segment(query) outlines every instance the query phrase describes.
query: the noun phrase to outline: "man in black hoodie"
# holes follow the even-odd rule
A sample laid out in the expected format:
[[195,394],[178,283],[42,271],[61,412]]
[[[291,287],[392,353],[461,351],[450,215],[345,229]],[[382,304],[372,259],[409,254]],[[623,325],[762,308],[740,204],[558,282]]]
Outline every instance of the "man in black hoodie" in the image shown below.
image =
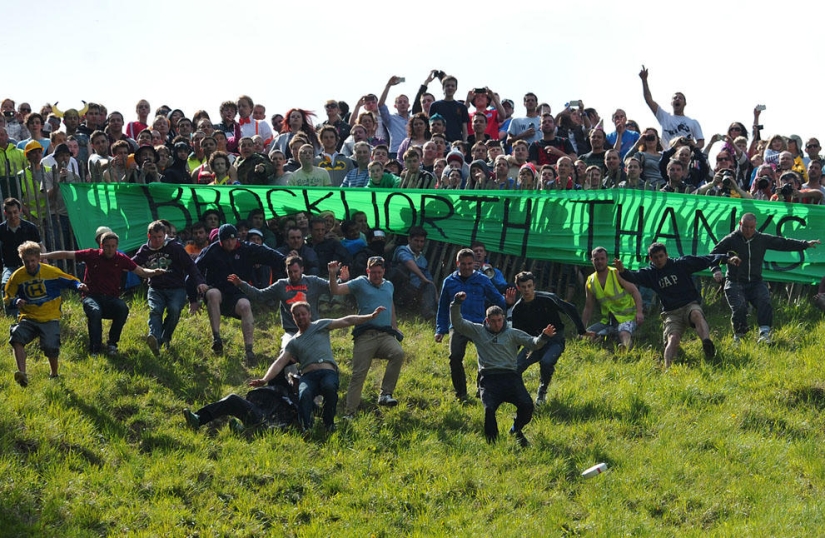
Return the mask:
[[[773,320],[773,312],[768,289],[762,278],[762,268],[764,264],[764,257],[767,250],[790,251],[801,251],[820,244],[820,240],[802,241],[757,232],[757,223],[755,215],[751,213],[744,213],[739,222],[739,228],[724,238],[715,246],[710,254],[727,254],[740,257],[742,263],[738,266],[729,265],[725,277],[725,295],[732,312],[731,320],[734,332],[734,342],[738,345],[742,336],[748,331],[747,316],[748,302],[755,307],[760,331],[759,343],[771,343],[770,331]],[[720,282],[724,279],[720,268],[716,265],[712,268],[715,281]]]
[[[199,294],[204,294],[209,289],[196,265],[181,244],[168,238],[166,226],[160,221],[154,221],[148,226],[148,242],[143,244],[132,259],[136,264],[149,269],[165,269],[166,273],[149,279],[149,288],[147,296],[150,309],[149,320],[149,333],[145,340],[153,355],[158,356],[162,345],[169,347],[172,335],[177,325],[187,297],[186,286],[186,277],[193,279],[194,287]],[[190,298],[190,310],[197,310],[197,296]],[[162,318],[166,310],[166,319]]]

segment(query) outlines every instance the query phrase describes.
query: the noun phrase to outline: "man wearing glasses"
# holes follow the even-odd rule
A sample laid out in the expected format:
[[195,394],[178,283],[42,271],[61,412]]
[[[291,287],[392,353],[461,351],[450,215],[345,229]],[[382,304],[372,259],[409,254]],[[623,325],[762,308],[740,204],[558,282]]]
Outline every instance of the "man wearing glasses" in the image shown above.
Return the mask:
[[[360,315],[368,314],[384,307],[377,317],[353,330],[354,347],[353,351],[352,372],[345,403],[346,417],[354,415],[360,404],[363,385],[374,357],[388,361],[382,382],[378,405],[390,407],[396,406],[398,402],[393,396],[404,358],[404,352],[400,344],[404,336],[398,329],[395,308],[393,301],[394,287],[390,281],[384,279],[385,269],[385,260],[379,256],[373,256],[367,260],[367,275],[363,275],[343,284],[338,284],[338,275],[341,265],[338,261],[328,263],[330,290],[331,295],[340,295],[353,294],[356,299]],[[350,272],[345,268],[342,272],[342,279],[347,280]]]

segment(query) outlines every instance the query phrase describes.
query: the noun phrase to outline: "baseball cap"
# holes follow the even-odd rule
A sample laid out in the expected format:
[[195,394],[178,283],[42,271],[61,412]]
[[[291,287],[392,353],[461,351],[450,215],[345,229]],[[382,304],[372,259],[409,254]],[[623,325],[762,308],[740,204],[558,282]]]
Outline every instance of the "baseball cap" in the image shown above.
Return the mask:
[[259,230],[255,228],[250,228],[247,233],[247,237],[254,235],[256,235],[262,238],[263,238],[263,233]]
[[224,224],[220,226],[218,236],[220,241],[232,238],[237,238],[238,233],[236,227],[231,224]]
[[374,266],[379,266],[385,267],[385,262],[383,257],[379,256],[373,256],[368,259],[367,264],[367,268],[370,268]]

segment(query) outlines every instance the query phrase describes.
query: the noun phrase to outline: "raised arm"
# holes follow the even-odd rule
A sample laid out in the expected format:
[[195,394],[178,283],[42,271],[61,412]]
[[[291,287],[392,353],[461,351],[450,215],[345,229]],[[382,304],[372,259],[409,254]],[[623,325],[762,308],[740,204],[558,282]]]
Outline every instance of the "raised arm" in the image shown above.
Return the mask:
[[329,329],[334,329],[343,328],[355,325],[359,325],[374,319],[387,308],[383,306],[378,306],[372,313],[364,315],[351,315],[341,318],[335,319],[328,325]]
[[348,284],[338,284],[338,272],[341,267],[341,263],[337,261],[332,261],[328,263],[329,283],[330,291],[331,295],[345,295],[350,292]]
[[659,106],[653,99],[650,90],[648,80],[648,69],[643,65],[639,75],[642,81],[643,87],[643,94],[645,101],[650,109],[654,115],[658,112]]

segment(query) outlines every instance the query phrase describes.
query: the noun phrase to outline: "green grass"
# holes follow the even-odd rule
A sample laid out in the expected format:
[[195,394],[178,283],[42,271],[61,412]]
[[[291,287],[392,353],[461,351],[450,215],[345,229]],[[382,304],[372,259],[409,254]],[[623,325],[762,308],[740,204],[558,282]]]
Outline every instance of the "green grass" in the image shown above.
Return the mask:
[[[560,535],[813,536],[825,525],[825,417],[825,381],[822,375],[822,316],[805,303],[781,306],[776,315],[775,346],[757,347],[752,333],[739,350],[733,350],[725,305],[717,300],[706,307],[720,356],[706,363],[694,333],[686,336],[680,360],[666,372],[660,368],[660,320],[652,315],[642,327],[639,347],[624,356],[569,338],[545,404],[525,431],[533,446],[523,450],[506,434],[514,408],[506,404],[499,412],[500,442],[488,446],[482,434],[483,411],[478,401],[462,407],[452,398],[446,344],[434,344],[432,327],[413,321],[402,322],[408,358],[396,393],[401,405],[388,410],[375,405],[382,366],[371,370],[361,414],[328,437],[318,429],[307,439],[292,431],[235,436],[221,419],[195,433],[184,426],[181,408],[196,408],[233,392],[246,393],[245,380],[261,376],[278,347],[281,331],[275,314],[258,314],[255,350],[267,355],[256,368],[245,368],[238,322],[226,325],[227,357],[212,356],[206,315],[182,318],[173,352],[155,359],[143,342],[148,314],[143,298],[135,298],[118,357],[88,357],[83,310],[74,296],[65,303],[61,381],[49,381],[46,359],[30,345],[29,387],[21,390],[12,379],[14,368],[9,348],[0,384],[0,536],[282,536],[556,536]],[[351,338],[339,330],[332,343],[342,366],[342,397],[348,384]],[[582,470],[603,461],[610,467],[602,476],[584,480]],[[526,386],[534,394],[538,383],[537,365],[525,372]],[[466,360],[469,375],[475,370],[472,350]]]

